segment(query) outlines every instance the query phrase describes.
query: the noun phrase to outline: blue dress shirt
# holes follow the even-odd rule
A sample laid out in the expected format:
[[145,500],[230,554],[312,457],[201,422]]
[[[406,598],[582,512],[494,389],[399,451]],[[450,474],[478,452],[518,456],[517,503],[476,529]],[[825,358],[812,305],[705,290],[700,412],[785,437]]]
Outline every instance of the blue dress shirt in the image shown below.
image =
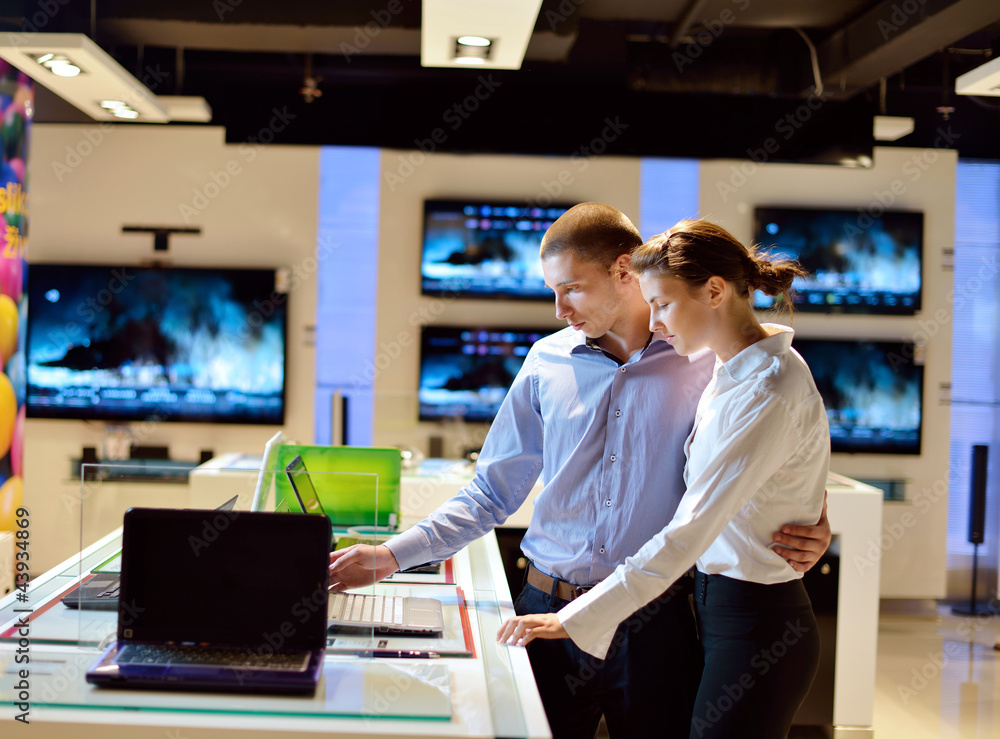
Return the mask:
[[539,476],[545,480],[521,548],[539,570],[578,585],[599,583],[670,521],[684,492],[684,443],[692,428],[699,399],[712,374],[714,355],[707,350],[682,358],[658,335],[623,364],[587,343],[585,335],[567,328],[534,343],[486,438],[472,482],[420,523],[387,543],[402,570],[424,562],[444,559],[503,522],[522,505]]

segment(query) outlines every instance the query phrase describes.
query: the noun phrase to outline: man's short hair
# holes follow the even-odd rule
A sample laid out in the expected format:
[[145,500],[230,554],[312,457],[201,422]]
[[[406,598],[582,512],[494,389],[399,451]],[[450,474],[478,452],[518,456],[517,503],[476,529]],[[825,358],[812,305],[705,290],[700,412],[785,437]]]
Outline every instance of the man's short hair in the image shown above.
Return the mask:
[[546,232],[541,242],[540,255],[542,259],[567,253],[573,253],[581,260],[596,263],[608,269],[620,255],[629,253],[636,247],[642,244],[643,240],[638,230],[625,214],[612,206],[600,203],[583,203],[574,206],[564,213]]

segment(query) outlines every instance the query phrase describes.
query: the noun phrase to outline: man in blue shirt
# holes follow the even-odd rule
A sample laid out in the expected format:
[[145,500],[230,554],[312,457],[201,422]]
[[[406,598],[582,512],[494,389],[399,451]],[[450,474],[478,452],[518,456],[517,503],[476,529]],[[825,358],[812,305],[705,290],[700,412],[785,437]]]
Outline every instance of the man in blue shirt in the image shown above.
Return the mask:
[[[684,358],[649,328],[649,310],[628,267],[629,253],[643,238],[625,215],[608,205],[585,203],[570,209],[547,231],[540,248],[545,281],[555,294],[556,316],[569,327],[534,343],[486,438],[472,482],[420,523],[380,547],[355,547],[331,554],[330,579],[339,588],[356,587],[420,563],[444,559],[505,521],[524,501],[539,475],[545,480],[521,547],[529,561],[525,587],[514,606],[517,614],[553,612],[608,575],[670,521],[683,493],[684,443],[692,427],[698,401],[711,376],[715,356],[708,351]],[[612,737],[665,736],[687,737],[701,659],[683,580],[620,625],[606,659],[599,660],[579,650],[570,640],[534,641],[527,648],[554,739],[593,737],[603,713]],[[800,571],[810,568],[829,545],[830,530],[824,516],[816,526],[787,526],[775,535],[776,551]]]

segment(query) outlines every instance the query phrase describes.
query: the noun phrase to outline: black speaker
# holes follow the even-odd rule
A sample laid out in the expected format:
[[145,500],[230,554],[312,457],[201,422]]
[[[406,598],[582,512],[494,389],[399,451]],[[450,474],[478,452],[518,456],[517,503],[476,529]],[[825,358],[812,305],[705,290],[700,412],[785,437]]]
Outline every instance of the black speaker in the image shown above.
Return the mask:
[[984,535],[986,512],[986,497],[988,458],[988,445],[973,445],[972,450],[970,482],[970,506],[968,540],[973,546],[971,589],[968,605],[954,606],[951,611],[956,614],[973,616],[984,615],[993,615],[990,605],[985,606],[977,604],[978,546],[984,542]]
[[201,449],[199,456],[199,463],[204,464],[214,458],[214,451],[210,449]]
[[984,540],[984,534],[986,514],[986,497],[988,458],[988,445],[973,445],[972,450],[969,524],[968,541],[973,544],[982,544]]
[[429,436],[429,458],[439,458],[443,457],[443,437],[436,435]]

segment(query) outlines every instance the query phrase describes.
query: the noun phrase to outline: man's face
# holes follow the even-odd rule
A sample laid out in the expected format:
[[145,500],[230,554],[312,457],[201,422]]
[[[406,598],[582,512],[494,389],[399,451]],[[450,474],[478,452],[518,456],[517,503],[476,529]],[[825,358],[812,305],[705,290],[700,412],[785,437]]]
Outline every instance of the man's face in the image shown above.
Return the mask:
[[619,275],[621,270],[617,262],[609,270],[596,263],[579,259],[574,253],[568,252],[542,258],[542,268],[546,286],[555,292],[556,317],[567,322],[571,327],[582,332],[589,338],[598,338],[611,331],[622,316],[623,310],[622,280]]

